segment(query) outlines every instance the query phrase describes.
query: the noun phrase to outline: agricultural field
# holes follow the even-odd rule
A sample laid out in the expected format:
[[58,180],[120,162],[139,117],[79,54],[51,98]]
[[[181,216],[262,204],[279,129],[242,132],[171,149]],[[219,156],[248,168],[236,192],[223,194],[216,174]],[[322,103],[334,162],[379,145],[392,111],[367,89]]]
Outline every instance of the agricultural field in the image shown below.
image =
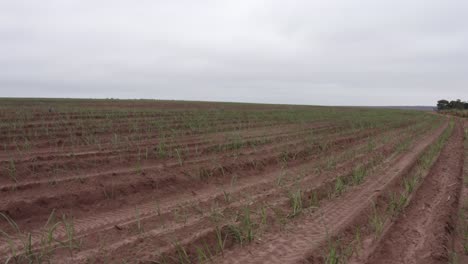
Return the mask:
[[468,118],[468,110],[464,110],[452,109],[450,110],[444,110],[438,111],[442,114],[451,115],[464,118]]
[[388,109],[143,100],[19,99],[0,99],[0,263],[15,263],[365,263],[463,263],[468,253],[468,190],[467,152],[468,122],[462,118],[420,111]]

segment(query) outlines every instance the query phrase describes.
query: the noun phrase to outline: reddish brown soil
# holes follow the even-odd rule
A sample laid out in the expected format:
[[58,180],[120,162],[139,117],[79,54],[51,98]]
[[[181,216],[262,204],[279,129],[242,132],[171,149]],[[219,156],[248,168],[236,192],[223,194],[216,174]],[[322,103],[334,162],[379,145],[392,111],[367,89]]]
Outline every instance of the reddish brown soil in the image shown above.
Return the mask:
[[218,261],[222,263],[294,263],[308,260],[308,255],[315,250],[326,241],[327,237],[331,237],[343,230],[371,205],[374,196],[375,197],[391,183],[393,179],[406,172],[407,168],[413,163],[421,152],[442,133],[443,129],[439,129],[437,132],[426,137],[413,147],[411,152],[404,156],[398,159],[396,163],[389,161],[391,167],[387,164],[377,172],[374,179],[367,181],[362,186],[357,186],[343,196],[325,203],[315,212],[294,224],[294,228],[290,232],[273,234],[262,239],[263,243],[260,243],[249,248],[247,253],[243,247],[231,253]]
[[[402,116],[381,122],[377,115],[366,113],[373,110],[328,109],[291,106],[174,102],[89,101],[77,102],[45,101],[57,108],[57,112],[45,113],[44,106],[26,100],[21,102],[31,113],[18,114],[12,106],[0,114],[0,119],[10,125],[0,127],[0,193],[4,199],[0,200],[0,212],[14,220],[21,230],[19,234],[1,216],[0,229],[10,235],[11,242],[0,236],[0,261],[12,256],[11,245],[23,253],[25,240],[31,232],[31,256],[37,256],[47,245],[54,249],[41,257],[44,262],[59,263],[198,263],[205,253],[212,263],[271,263],[324,262],[322,251],[328,238],[334,238],[359,223],[361,217],[367,214],[373,203],[413,168],[417,159],[442,134],[448,123],[443,117],[395,113]],[[448,217],[445,213],[434,216],[435,210],[451,213],[458,204],[455,194],[444,203],[443,194],[460,190],[461,184],[459,176],[453,176],[452,169],[459,168],[460,146],[455,146],[462,130],[458,126],[446,148],[455,147],[451,155],[443,152],[403,215],[397,219],[391,229],[398,228],[424,198],[434,202],[424,213],[435,233],[429,238],[420,238],[422,248],[438,249],[448,247],[450,236],[436,225]],[[251,242],[236,240],[232,228],[240,225],[246,210],[250,213],[255,237]],[[291,217],[291,194],[300,188],[302,212]],[[62,216],[73,222],[74,237],[70,245]],[[51,244],[44,244],[44,233],[53,223],[57,223]],[[360,183],[351,184],[356,171],[362,168],[366,170],[366,177]],[[347,187],[338,193],[334,192],[339,182],[346,182]],[[382,259],[376,250],[368,260]],[[349,111],[357,111],[353,117],[340,118]],[[20,263],[29,263],[25,255],[16,259]],[[296,116],[318,113],[302,120]],[[222,250],[217,246],[219,235],[223,241]],[[159,148],[163,143],[166,149],[162,156]],[[147,125],[157,119],[159,126]],[[91,109],[87,112],[77,111],[81,108]],[[446,166],[437,165],[448,159]],[[449,227],[456,225],[451,218]],[[430,176],[436,173],[444,177]],[[414,221],[420,220],[415,213]],[[120,141],[114,142],[117,134]]]
[[413,197],[412,201],[403,214],[392,226],[388,231],[373,255],[372,255],[367,263],[448,263],[452,237],[457,216],[460,189],[462,185],[462,175],[464,158],[463,139],[463,127],[457,123],[452,136],[447,143],[436,162]]
[[457,225],[455,229],[455,233],[453,243],[453,250],[454,252],[451,257],[454,261],[458,261],[458,263],[468,263],[468,119],[464,119],[465,139],[465,155],[463,177],[463,184],[459,203]]

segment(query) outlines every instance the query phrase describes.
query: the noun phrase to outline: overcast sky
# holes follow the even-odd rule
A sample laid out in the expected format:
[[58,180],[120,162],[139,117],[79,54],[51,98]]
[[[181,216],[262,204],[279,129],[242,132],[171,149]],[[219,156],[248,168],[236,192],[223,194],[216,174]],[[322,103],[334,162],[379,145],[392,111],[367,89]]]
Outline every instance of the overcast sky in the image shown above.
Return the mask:
[[0,97],[156,98],[167,99],[233,101],[334,105],[432,105],[442,97],[468,100],[468,1],[464,0],[368,0],[352,1],[310,0],[298,1],[214,0],[210,1],[178,0],[76,0],[0,0]]

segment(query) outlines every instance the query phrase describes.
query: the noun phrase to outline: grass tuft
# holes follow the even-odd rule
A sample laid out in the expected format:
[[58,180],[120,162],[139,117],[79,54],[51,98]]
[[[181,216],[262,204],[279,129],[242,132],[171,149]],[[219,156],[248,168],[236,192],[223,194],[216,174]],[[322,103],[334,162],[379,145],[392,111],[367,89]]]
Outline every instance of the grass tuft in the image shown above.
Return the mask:
[[297,192],[293,192],[289,194],[290,204],[292,211],[288,216],[290,218],[292,218],[298,215],[302,212],[303,207],[302,200],[302,191],[300,190],[295,191]]

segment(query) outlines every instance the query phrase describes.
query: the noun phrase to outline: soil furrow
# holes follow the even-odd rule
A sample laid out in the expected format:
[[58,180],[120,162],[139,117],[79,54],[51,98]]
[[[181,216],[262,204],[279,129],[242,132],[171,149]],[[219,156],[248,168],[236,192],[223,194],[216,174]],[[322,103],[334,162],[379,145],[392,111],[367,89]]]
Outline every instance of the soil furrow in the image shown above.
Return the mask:
[[305,260],[307,258],[307,254],[315,249],[324,242],[327,238],[336,234],[341,230],[364,210],[371,205],[373,200],[392,180],[405,173],[427,147],[437,139],[442,133],[446,127],[445,124],[434,133],[421,139],[404,157],[400,159],[379,175],[375,175],[372,181],[367,181],[363,184],[351,192],[347,193],[340,197],[327,203],[315,213],[300,220],[289,233],[272,234],[261,239],[266,242],[244,248],[238,248],[225,254],[223,258],[216,259],[220,263],[293,263]]
[[[92,222],[99,223],[98,219],[102,220],[104,219],[110,219],[114,220],[114,224],[116,219],[122,219],[123,221],[127,221],[124,219],[131,219],[134,223],[134,208],[129,208],[126,212],[125,214],[119,213],[117,210],[116,212],[109,215],[109,217],[102,217],[101,215],[97,215],[97,216],[89,219],[85,219],[83,223],[94,223]],[[142,219],[144,218],[147,213],[144,213],[147,211],[151,213],[154,213],[154,203],[150,203],[146,206],[139,206],[139,207],[141,214]],[[78,230],[84,230],[80,227],[81,225],[81,220],[76,222],[76,227],[77,233],[81,233],[82,232]],[[106,224],[106,223],[112,227],[110,228],[114,227],[112,225],[105,220],[105,222],[99,221],[102,223]],[[126,218],[122,218],[116,217],[119,215],[126,215]],[[178,202],[183,197],[179,197],[181,198],[177,198]],[[212,191],[207,191],[210,192],[214,192]]]
[[452,136],[444,147],[440,155],[414,196],[411,202],[404,212],[402,216],[393,223],[373,255],[369,258],[368,263],[446,263],[450,260],[450,242],[456,218],[460,191],[462,184],[462,176],[464,156],[463,141],[463,131],[461,126],[458,122]]

